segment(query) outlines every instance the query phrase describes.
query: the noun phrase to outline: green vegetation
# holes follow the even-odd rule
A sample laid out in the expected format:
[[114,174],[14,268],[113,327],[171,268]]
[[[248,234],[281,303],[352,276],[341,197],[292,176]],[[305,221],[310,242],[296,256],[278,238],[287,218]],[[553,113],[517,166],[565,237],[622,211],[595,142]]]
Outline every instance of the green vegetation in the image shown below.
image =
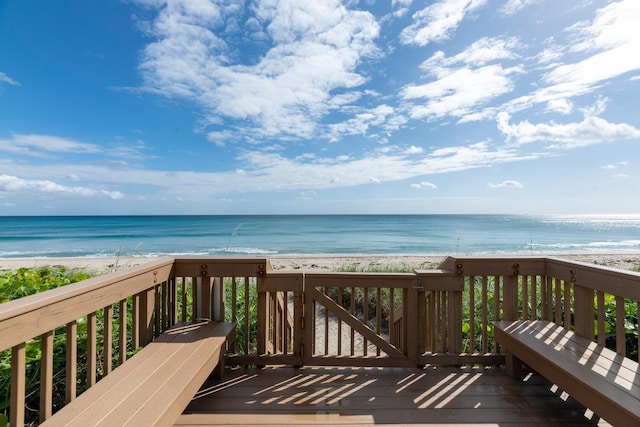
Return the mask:
[[335,270],[338,272],[346,272],[369,273],[411,273],[415,270],[422,269],[428,270],[437,268],[437,264],[426,262],[416,265],[402,262],[398,264],[390,264],[372,263],[368,264],[354,263],[342,265]]
[[12,300],[62,286],[72,283],[87,279],[92,276],[83,271],[69,270],[65,268],[58,268],[45,267],[37,269],[22,268],[14,272],[5,272],[0,275],[0,303],[6,302]]

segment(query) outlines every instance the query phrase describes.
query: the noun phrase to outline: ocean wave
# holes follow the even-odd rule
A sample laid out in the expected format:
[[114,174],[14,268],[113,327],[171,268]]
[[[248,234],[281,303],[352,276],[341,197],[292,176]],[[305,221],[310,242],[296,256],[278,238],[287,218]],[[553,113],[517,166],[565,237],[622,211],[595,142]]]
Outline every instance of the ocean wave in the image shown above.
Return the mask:
[[280,253],[276,250],[271,250],[259,248],[251,247],[230,247],[226,248],[221,248],[211,249],[211,254],[224,254],[228,253],[239,254],[247,254],[251,255],[258,254],[276,254]]

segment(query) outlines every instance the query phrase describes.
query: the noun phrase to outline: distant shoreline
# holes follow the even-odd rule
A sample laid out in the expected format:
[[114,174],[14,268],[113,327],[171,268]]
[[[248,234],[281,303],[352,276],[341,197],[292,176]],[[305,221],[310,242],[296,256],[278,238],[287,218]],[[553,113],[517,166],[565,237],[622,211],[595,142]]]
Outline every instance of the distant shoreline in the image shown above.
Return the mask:
[[[283,271],[336,271],[352,268],[359,270],[381,270],[401,267],[410,270],[435,268],[449,255],[318,255],[281,256],[247,257],[245,258],[268,258],[274,270]],[[0,258],[0,271],[15,270],[19,268],[62,267],[70,269],[81,269],[96,274],[104,274],[140,265],[157,260],[163,257],[141,257],[122,256],[118,257],[68,257],[36,258]],[[601,265],[625,270],[629,270],[640,267],[640,253],[625,254],[617,253],[605,253],[601,254],[548,254],[533,255],[542,257],[547,256]],[[492,255],[486,257],[528,257],[521,254],[512,255]],[[471,256],[481,258],[485,256],[468,255],[459,258]]]

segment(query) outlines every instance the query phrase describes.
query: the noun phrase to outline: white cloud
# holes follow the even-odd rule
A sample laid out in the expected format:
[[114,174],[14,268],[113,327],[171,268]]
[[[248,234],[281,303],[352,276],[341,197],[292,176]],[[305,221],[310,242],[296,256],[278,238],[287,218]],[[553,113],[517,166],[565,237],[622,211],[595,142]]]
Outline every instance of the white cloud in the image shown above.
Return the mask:
[[13,134],[10,139],[0,139],[0,151],[33,156],[42,156],[43,152],[72,153],[98,153],[102,151],[100,147],[93,144],[80,142],[70,139],[47,135],[33,134]]
[[500,112],[497,118],[498,129],[505,135],[507,142],[517,145],[541,141],[559,143],[550,145],[549,148],[572,148],[591,145],[625,139],[640,138],[640,130],[630,125],[622,123],[618,124],[609,122],[599,117],[593,116],[585,116],[584,121],[564,124],[559,124],[554,122],[533,124],[527,120],[514,124],[509,123],[511,117],[508,113]]
[[500,10],[503,14],[507,15],[511,15],[529,6],[539,2],[542,0],[508,0],[502,7]]
[[432,73],[436,77],[435,81],[421,85],[411,85],[403,89],[400,93],[405,100],[426,99],[426,103],[410,106],[410,116],[415,119],[435,119],[447,116],[462,117],[476,112],[475,110],[485,105],[490,101],[513,90],[514,84],[510,76],[521,71],[516,67],[506,69],[499,65],[488,65],[479,68],[433,69]]
[[523,186],[519,181],[511,180],[506,180],[501,183],[495,184],[490,182],[488,185],[491,188],[497,189],[498,188],[522,188]]
[[20,86],[20,83],[11,78],[4,73],[0,72],[0,83],[6,83],[10,85],[16,86]]
[[331,142],[335,142],[345,135],[366,135],[371,127],[377,127],[384,126],[388,122],[386,127],[395,128],[398,126],[388,119],[395,117],[395,110],[388,105],[383,104],[374,108],[355,114],[355,116],[343,122],[329,125],[329,132],[327,136]]
[[400,38],[402,43],[407,44],[415,44],[419,46],[424,46],[429,43],[448,39],[465,17],[473,11],[486,4],[486,0],[440,0],[413,14],[413,24],[405,28],[401,33]]
[[553,99],[548,101],[546,110],[550,112],[555,112],[566,115],[571,113],[574,108],[574,103],[567,99],[559,98],[557,99]]
[[554,61],[542,76],[540,89],[507,103],[504,108],[512,112],[528,108],[537,103],[547,103],[559,99],[569,99],[590,93],[601,88],[606,82],[632,72],[640,70],[640,35],[637,26],[640,21],[640,3],[636,0],[615,1],[596,11],[593,21],[583,21],[565,30],[569,37],[565,47],[555,42],[551,52],[546,52],[539,60]]
[[419,183],[410,184],[411,188],[418,189],[425,189],[423,188],[432,189],[437,189],[437,185],[427,181],[423,181]]
[[628,161],[620,161],[622,162],[618,162],[615,164],[609,164],[602,166],[603,169],[610,170],[615,170],[619,168],[620,167],[624,167],[628,166]]
[[428,71],[435,67],[448,66],[452,66],[462,64],[481,66],[494,61],[508,59],[514,59],[519,57],[515,50],[521,46],[517,38],[496,38],[484,37],[467,46],[461,53],[447,59],[444,52],[439,51],[421,65],[421,68]]
[[422,147],[419,147],[412,145],[405,151],[405,154],[409,155],[414,154],[420,154],[424,151]]
[[23,179],[10,175],[2,174],[0,177],[0,191],[13,192],[60,193],[72,195],[88,197],[102,195],[112,199],[120,199],[124,197],[123,193],[117,191],[95,190],[90,188],[79,186],[72,187],[61,185],[51,180]]
[[[169,97],[186,98],[204,107],[208,122],[220,124],[233,119],[248,120],[253,124],[233,129],[237,135],[248,137],[289,136],[306,138],[316,134],[319,121],[335,108],[334,102],[344,96],[334,92],[348,91],[365,83],[366,78],[356,71],[362,59],[378,53],[374,41],[378,37],[379,27],[371,13],[347,9],[337,0],[319,2],[279,1],[256,3],[253,8],[245,8],[241,4],[231,7],[209,4],[204,15],[176,0],[168,0],[152,24],[152,35],[158,40],[145,47],[141,65],[145,89]],[[227,22],[247,19],[243,14],[251,12],[257,32],[262,34],[253,45],[236,33],[233,27],[225,27]],[[210,136],[218,143],[217,134]]]
[[518,64],[511,67],[500,64],[490,64],[495,61],[518,58],[516,50],[519,45],[517,39],[481,38],[455,56],[448,57],[442,52],[437,52],[420,65],[421,69],[427,71],[432,79],[429,83],[408,85],[400,91],[400,96],[405,100],[425,99],[424,103],[410,105],[408,108],[411,118],[434,120],[448,116],[459,117],[464,121],[481,119],[484,114],[478,111],[492,100],[512,91],[515,86],[513,76],[524,72]]

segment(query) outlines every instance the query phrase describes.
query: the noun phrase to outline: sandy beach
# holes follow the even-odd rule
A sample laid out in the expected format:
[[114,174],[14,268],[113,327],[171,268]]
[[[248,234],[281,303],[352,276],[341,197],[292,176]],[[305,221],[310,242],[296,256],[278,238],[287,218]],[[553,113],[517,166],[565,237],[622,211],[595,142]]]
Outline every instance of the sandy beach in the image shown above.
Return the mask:
[[[447,257],[430,255],[408,255],[404,256],[394,255],[352,255],[338,256],[311,255],[307,256],[273,256],[269,257],[274,270],[283,271],[297,270],[310,271],[338,271],[342,270],[371,271],[378,271],[388,269],[400,269],[410,271],[414,269],[430,269],[435,268]],[[102,257],[98,258],[80,257],[70,257],[68,258],[0,258],[0,271],[15,270],[22,267],[35,268],[48,266],[55,267],[65,267],[69,269],[81,269],[96,274],[103,274],[139,265],[159,259],[154,257]],[[607,266],[627,270],[636,268],[640,266],[640,254],[572,254],[550,255],[555,257]]]

